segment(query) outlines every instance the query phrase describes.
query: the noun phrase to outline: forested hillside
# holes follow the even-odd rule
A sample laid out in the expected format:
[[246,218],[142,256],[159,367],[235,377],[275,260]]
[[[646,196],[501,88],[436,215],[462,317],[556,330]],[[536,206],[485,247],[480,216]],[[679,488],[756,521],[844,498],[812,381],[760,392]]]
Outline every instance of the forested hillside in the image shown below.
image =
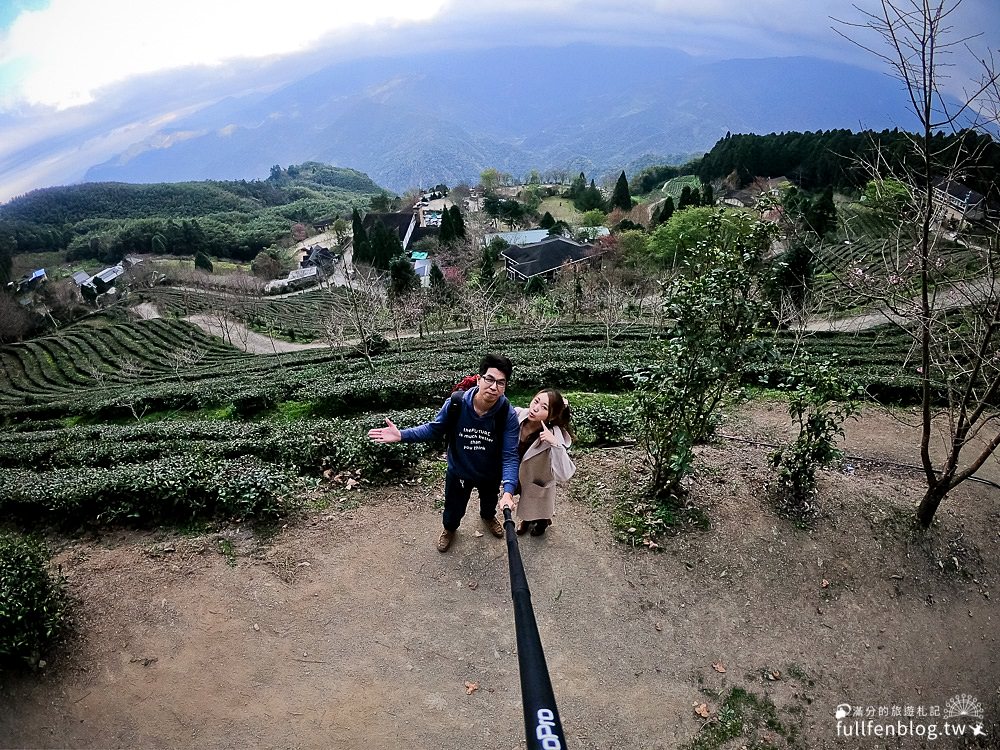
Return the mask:
[[[913,135],[894,129],[877,132],[842,130],[773,133],[764,135],[726,133],[705,156],[682,167],[650,167],[632,178],[633,191],[644,194],[677,174],[696,173],[705,184],[734,175],[742,186],[756,177],[787,176],[803,189],[814,190],[831,187],[839,191],[854,191],[864,187],[871,176],[862,165],[879,153],[884,174],[901,173],[901,167],[913,154],[912,143]],[[971,162],[977,166],[966,171],[964,183],[987,196],[995,191],[994,180],[1000,165],[1000,146],[987,134],[968,131],[957,135],[936,134],[931,150],[945,163]]]
[[348,213],[354,205],[364,204],[382,189],[362,172],[310,162],[285,169],[275,166],[266,180],[216,181],[150,184],[92,183],[35,190],[0,207],[0,247],[11,253],[68,250],[70,259],[93,258],[111,262],[130,252],[160,252],[174,254],[192,254],[200,251],[212,256],[248,259],[288,234],[292,222],[308,223]]

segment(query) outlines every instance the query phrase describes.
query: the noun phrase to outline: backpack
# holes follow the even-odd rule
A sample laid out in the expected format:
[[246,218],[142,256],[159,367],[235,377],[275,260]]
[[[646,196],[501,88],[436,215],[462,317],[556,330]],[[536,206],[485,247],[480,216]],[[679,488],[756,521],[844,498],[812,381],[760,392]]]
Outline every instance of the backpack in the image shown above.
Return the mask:
[[478,374],[472,374],[464,377],[453,387],[452,392],[461,391],[466,391],[476,386],[478,382]]

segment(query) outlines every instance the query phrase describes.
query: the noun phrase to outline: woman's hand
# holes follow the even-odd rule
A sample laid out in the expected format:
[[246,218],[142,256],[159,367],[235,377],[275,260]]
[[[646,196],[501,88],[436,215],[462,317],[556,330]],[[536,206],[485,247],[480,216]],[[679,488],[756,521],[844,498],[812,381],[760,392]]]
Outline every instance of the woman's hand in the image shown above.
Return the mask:
[[555,447],[559,445],[559,442],[551,431],[544,422],[541,422],[542,428],[538,439],[551,447]]
[[387,427],[383,428],[374,428],[368,432],[368,437],[373,441],[377,443],[389,443],[401,441],[401,435],[400,431],[394,423],[388,418],[385,419]]

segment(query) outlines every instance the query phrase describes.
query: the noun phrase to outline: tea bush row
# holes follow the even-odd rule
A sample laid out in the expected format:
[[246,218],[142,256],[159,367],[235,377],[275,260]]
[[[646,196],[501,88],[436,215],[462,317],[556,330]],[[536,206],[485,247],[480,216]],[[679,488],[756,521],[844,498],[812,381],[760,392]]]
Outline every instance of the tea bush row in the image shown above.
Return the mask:
[[0,531],[0,666],[35,665],[64,631],[67,601],[62,575],[50,573],[49,552],[39,539],[11,532]]

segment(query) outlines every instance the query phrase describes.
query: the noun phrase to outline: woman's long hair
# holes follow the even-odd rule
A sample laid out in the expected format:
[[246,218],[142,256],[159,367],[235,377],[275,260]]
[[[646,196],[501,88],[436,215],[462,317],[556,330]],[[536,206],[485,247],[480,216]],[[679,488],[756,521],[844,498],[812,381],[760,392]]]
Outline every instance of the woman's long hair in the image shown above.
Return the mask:
[[542,394],[546,394],[548,398],[549,408],[548,417],[545,421],[550,426],[557,426],[573,440],[575,440],[575,433],[571,426],[571,411],[568,402],[560,392],[554,388],[544,388],[535,395]]

